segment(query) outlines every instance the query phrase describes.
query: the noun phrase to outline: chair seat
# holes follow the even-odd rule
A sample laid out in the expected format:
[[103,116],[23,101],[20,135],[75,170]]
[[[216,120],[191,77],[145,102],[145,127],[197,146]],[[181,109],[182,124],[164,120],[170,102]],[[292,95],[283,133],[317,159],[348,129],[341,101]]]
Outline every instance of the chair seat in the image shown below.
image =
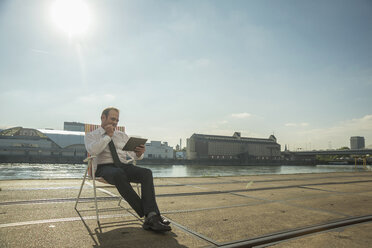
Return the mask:
[[95,180],[102,183],[109,184],[103,177],[95,177]]

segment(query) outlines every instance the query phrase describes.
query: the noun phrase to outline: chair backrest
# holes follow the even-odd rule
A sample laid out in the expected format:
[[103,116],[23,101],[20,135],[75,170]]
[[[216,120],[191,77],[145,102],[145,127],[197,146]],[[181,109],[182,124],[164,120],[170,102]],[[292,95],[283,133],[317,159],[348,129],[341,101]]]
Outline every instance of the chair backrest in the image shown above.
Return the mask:
[[[102,125],[94,124],[85,124],[85,134],[86,134],[95,130],[101,126]],[[92,177],[92,168],[93,160],[90,160],[88,163],[88,175]],[[124,132],[125,131],[125,127],[123,126],[118,126],[117,125],[116,130]],[[90,154],[88,153],[87,153],[89,158]],[[95,172],[95,167],[94,170]]]
[[[100,127],[100,125],[96,124],[85,124],[85,133],[88,133],[93,131]],[[116,130],[124,132],[125,131],[125,127],[123,126],[117,126]]]

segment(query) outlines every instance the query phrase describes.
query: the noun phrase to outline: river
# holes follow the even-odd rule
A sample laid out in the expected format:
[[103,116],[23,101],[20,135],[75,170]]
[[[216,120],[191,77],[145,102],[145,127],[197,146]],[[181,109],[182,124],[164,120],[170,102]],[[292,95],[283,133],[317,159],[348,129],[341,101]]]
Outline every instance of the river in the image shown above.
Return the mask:
[[[140,165],[143,167],[151,169],[153,172],[154,177],[192,177],[215,176],[227,176],[250,175],[275,174],[317,173],[334,172],[340,172],[363,171],[363,167],[359,166],[356,168],[351,165],[320,165],[312,166],[296,165],[266,166],[222,166],[200,165]],[[86,168],[86,164],[38,164],[16,163],[0,163],[0,180],[27,179],[50,179],[73,178],[81,178]],[[367,166],[367,169],[371,170],[371,166]]]

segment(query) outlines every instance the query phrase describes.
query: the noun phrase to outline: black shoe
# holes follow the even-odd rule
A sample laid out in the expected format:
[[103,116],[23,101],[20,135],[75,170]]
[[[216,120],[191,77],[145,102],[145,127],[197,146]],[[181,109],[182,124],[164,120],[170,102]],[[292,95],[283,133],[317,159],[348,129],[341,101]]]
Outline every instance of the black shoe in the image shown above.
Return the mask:
[[146,230],[151,230],[157,232],[163,232],[170,231],[171,229],[171,227],[163,224],[162,225],[161,218],[159,215],[154,215],[149,218],[147,218],[143,224],[143,228]]
[[160,214],[161,223],[165,225],[169,226],[171,222],[162,216]]

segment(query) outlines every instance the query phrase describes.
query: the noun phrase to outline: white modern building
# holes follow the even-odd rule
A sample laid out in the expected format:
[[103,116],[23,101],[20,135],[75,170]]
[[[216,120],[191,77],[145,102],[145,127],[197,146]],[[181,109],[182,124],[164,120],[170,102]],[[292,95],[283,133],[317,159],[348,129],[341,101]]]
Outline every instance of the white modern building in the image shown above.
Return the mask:
[[173,159],[174,157],[173,151],[173,147],[168,146],[168,143],[166,142],[161,143],[161,141],[150,141],[152,142],[148,143],[145,144],[146,148],[145,155],[144,153],[144,158],[151,159]]

